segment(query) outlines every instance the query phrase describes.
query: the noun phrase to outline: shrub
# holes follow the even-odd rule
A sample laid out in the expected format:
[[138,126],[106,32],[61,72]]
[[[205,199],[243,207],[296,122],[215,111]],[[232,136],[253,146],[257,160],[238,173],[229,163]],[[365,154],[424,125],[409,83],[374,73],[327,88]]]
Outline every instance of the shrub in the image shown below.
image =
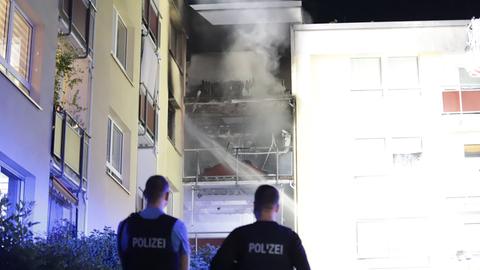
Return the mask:
[[[116,234],[112,229],[107,227],[100,231],[96,230],[88,235],[81,235],[77,237],[73,225],[63,222],[55,227],[46,238],[33,236],[32,228],[36,223],[29,221],[33,203],[19,203],[14,214],[6,216],[5,210],[9,204],[7,198],[1,198],[0,203],[0,270],[61,270],[65,269],[74,270],[94,270],[121,269],[119,258],[117,252]],[[214,246],[208,245],[192,252],[191,257],[191,270],[208,270],[210,261],[218,249]]]
[[192,270],[208,270],[210,265],[210,262],[213,257],[216,253],[218,249],[219,248],[209,244],[205,246],[200,248],[195,252],[196,251],[192,250],[190,265]]

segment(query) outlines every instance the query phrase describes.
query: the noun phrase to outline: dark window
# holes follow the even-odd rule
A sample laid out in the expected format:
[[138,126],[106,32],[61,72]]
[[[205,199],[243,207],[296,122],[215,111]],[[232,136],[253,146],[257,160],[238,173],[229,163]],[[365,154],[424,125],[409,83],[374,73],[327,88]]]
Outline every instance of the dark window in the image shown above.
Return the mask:
[[175,126],[176,114],[176,110],[175,106],[173,102],[171,102],[169,103],[168,112],[168,138],[173,142],[175,142]]
[[143,21],[156,44],[158,44],[159,38],[158,39],[159,33],[159,14],[158,9],[152,1],[148,0],[143,0],[142,13],[142,17]]
[[153,100],[154,99],[147,99],[146,108],[146,124],[147,130],[152,137],[154,137],[155,136],[156,118],[155,106]]
[[72,6],[73,4],[72,17],[73,25],[84,42],[87,40],[87,30],[89,17],[88,16],[88,12],[89,12],[88,8],[83,1],[84,0],[73,0]]
[[141,91],[140,90],[139,97],[139,121],[143,124],[147,123],[146,122],[146,116],[145,112],[146,106],[146,96],[145,92]]

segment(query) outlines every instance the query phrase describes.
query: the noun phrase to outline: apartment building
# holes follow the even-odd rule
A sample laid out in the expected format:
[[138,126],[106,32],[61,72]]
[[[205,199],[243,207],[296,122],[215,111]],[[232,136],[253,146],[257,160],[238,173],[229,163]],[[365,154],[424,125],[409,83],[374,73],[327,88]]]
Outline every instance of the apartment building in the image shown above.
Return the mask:
[[[51,123],[53,108],[53,90],[55,70],[55,52],[57,36],[57,24],[58,10],[56,1],[39,1],[29,0],[23,1],[1,0],[0,5],[0,152],[0,193],[8,196],[11,202],[15,203],[22,200],[37,202],[33,211],[33,218],[41,223],[34,228],[39,232],[46,231],[48,216],[47,212],[49,197],[50,154],[51,138]],[[7,212],[14,211],[13,205]]]
[[479,264],[480,210],[479,192],[480,168],[480,80],[469,73],[465,66],[471,56],[465,52],[469,36],[468,21],[427,21],[423,22],[403,22],[301,25],[293,27],[292,62],[293,93],[297,100],[296,123],[296,163],[298,210],[298,229],[314,269],[477,269]]
[[136,206],[137,210],[143,209],[145,203],[142,194],[145,183],[150,175],[159,174],[166,176],[170,183],[172,192],[168,209],[169,215],[182,216],[183,206],[182,202],[183,198],[182,180],[183,168],[183,99],[186,82],[186,31],[184,27],[184,1],[163,1],[143,0],[142,20],[143,24],[142,33],[141,78],[140,87],[138,161],[137,175]]

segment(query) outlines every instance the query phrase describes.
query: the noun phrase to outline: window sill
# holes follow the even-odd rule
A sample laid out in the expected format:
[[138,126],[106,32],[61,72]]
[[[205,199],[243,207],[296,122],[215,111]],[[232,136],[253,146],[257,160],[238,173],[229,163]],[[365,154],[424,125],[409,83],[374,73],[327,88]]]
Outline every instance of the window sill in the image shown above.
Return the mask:
[[16,79],[14,74],[10,73],[7,69],[0,64],[0,72],[5,78],[9,80],[11,84],[27,98],[38,110],[43,111],[43,108],[32,98],[28,92],[26,87],[17,79]]
[[127,72],[118,58],[117,58],[113,52],[110,53],[112,57],[124,75],[128,81],[132,86],[135,86],[133,81],[129,76],[127,73]]
[[107,166],[105,173],[106,171],[106,175],[112,179],[115,183],[119,185],[121,189],[122,189],[129,195],[131,195],[130,191],[121,183],[117,177],[113,176],[111,172],[110,174],[108,171],[109,169]]

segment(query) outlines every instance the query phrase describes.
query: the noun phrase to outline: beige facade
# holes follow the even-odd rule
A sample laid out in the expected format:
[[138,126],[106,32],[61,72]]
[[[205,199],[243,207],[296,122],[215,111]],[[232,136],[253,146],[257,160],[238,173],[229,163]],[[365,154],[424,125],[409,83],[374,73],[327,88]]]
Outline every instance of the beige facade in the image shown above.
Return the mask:
[[[138,128],[137,124],[140,51],[141,47],[139,38],[141,34],[141,1],[133,1],[108,0],[97,2],[97,11],[95,33],[95,48],[93,86],[91,109],[91,139],[89,159],[89,183],[87,193],[88,198],[87,215],[87,231],[102,228],[106,226],[116,227],[119,221],[135,210],[135,193],[136,185]],[[123,143],[118,141],[118,137],[116,143],[121,144],[121,158],[114,167],[122,166],[118,173],[113,173],[111,168],[107,165],[109,133],[109,126],[110,120],[114,122],[123,135]],[[115,26],[121,21],[126,28],[126,57],[120,60],[114,49]],[[116,42],[123,42],[121,36]],[[120,20],[115,19],[117,13]]]

